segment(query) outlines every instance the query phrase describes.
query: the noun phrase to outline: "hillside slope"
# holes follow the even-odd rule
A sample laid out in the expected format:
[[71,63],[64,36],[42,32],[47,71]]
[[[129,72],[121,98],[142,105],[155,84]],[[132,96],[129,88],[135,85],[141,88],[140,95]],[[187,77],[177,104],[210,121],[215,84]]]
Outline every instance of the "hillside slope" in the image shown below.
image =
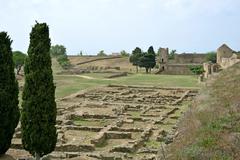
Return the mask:
[[179,135],[170,146],[168,150],[168,159],[179,160],[224,160],[240,160],[240,64],[237,64],[223,71],[207,83],[194,103],[191,107],[189,112],[187,112],[179,125]]
[[[120,67],[120,70],[123,71],[129,72],[130,71],[135,71],[135,67],[129,62],[129,57],[125,57],[115,58],[109,59],[109,57],[105,57],[89,56],[70,56],[68,57],[71,63],[72,64],[73,64],[75,68],[86,68],[95,66],[100,67]],[[81,63],[85,63],[83,62],[88,62],[88,63],[77,65],[77,64]],[[101,59],[96,61],[93,61],[97,59]],[[107,58],[108,59],[103,59],[103,58]]]

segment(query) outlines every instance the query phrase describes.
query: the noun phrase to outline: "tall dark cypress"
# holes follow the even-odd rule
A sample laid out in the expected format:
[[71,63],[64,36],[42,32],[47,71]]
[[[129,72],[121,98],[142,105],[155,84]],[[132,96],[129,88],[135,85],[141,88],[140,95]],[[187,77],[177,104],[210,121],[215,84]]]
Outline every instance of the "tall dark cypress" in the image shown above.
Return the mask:
[[44,155],[51,153],[54,149],[56,145],[57,140],[56,127],[55,128],[56,120],[56,112],[55,91],[55,87],[53,82],[53,78],[51,66],[50,47],[49,29],[46,23],[38,23],[32,28],[32,32],[30,34],[30,44],[28,50],[28,57],[26,60],[24,69],[25,75],[25,82],[23,94],[22,111],[21,123],[22,131],[22,142],[25,149],[38,159]]
[[13,59],[11,45],[12,42],[6,32],[1,32],[0,35],[0,154],[4,154],[9,148],[11,144],[11,140],[13,136],[16,127],[19,121],[19,116],[20,116],[19,112],[18,103],[18,84],[15,77]]

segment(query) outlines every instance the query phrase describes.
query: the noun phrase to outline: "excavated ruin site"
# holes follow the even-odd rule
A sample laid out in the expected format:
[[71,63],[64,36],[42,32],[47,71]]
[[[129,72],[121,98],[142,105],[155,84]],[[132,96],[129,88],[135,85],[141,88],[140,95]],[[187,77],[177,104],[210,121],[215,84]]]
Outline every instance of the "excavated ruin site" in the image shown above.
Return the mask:
[[[169,144],[177,134],[177,123],[188,107],[193,98],[197,94],[197,90],[192,89],[172,88],[141,87],[133,86],[114,86],[110,86],[97,88],[83,91],[57,101],[58,109],[57,123],[58,135],[58,141],[55,151],[49,157],[52,159],[63,159],[81,157],[86,157],[90,159],[134,159],[138,160],[143,159],[155,159],[162,154],[164,146]],[[18,128],[13,140],[12,150],[22,150],[21,139],[21,134]]]

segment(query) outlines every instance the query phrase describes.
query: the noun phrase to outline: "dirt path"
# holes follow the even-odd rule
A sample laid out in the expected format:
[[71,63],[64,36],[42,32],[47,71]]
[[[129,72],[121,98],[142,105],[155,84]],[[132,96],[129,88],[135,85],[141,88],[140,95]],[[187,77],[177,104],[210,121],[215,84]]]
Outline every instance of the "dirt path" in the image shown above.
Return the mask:
[[92,80],[110,80],[108,81],[117,80],[115,79],[101,78],[97,78],[89,76],[83,75],[56,75],[59,76],[63,76],[76,77],[87,79]]
[[86,79],[98,79],[93,77],[81,75],[75,75],[78,77]]

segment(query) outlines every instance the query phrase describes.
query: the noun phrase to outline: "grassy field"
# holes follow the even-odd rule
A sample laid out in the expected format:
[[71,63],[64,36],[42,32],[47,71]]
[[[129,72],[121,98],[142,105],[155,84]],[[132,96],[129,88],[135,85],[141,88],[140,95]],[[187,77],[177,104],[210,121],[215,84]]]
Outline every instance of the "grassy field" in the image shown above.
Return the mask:
[[55,75],[54,78],[57,87],[56,90],[56,98],[60,98],[74,93],[84,89],[113,84],[122,85],[137,85],[148,86],[169,87],[199,87],[196,76],[185,76],[167,75],[137,74],[130,74],[129,76],[111,79],[106,79],[105,77],[110,74],[88,73],[90,74],[74,75]]
[[[197,81],[197,76],[171,75],[166,75],[144,74],[129,74],[128,76],[111,79],[107,79],[106,77],[112,74],[110,73],[90,73],[78,75],[58,75],[57,73],[61,72],[63,68],[61,68],[56,60],[57,59],[52,59],[52,66],[54,78],[54,81],[56,85],[56,98],[61,98],[72,94],[85,89],[90,88],[107,85],[113,84],[118,85],[139,85],[146,86],[169,87],[200,87]],[[23,85],[23,80],[22,80],[18,82]]]

